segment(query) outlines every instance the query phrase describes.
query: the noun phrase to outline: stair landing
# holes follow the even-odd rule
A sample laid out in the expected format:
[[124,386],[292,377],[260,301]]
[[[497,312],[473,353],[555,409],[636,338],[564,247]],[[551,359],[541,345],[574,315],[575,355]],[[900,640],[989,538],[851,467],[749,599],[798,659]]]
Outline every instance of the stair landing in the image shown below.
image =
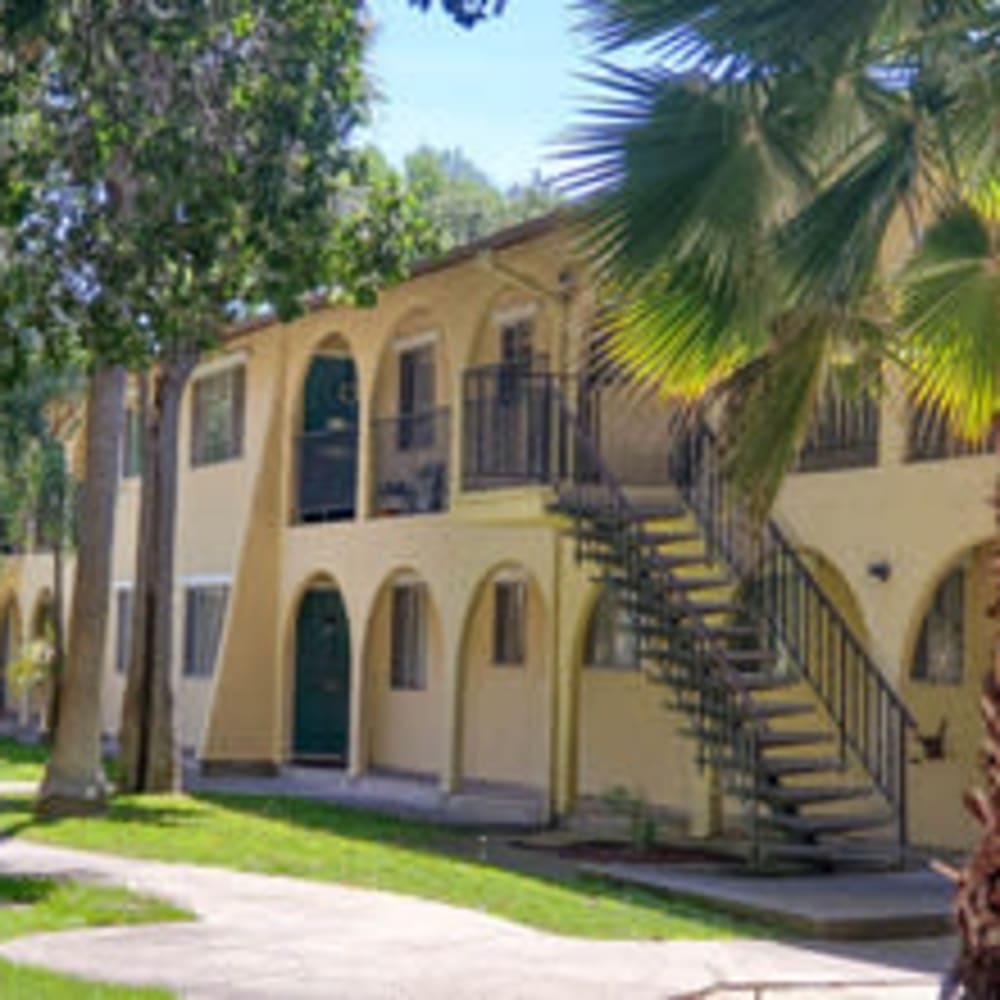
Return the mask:
[[583,866],[585,872],[620,884],[639,887],[670,897],[703,903],[799,934],[827,940],[882,940],[937,936],[954,932],[951,911],[954,888],[947,879],[926,868],[900,872],[840,872],[816,875],[748,875],[745,869],[703,868],[634,864],[595,864]]

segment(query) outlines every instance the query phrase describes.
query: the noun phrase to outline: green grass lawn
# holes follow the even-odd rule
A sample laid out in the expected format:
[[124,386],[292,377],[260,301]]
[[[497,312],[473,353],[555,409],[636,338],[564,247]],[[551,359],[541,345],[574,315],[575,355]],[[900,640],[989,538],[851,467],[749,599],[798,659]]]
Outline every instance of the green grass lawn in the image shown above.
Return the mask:
[[695,905],[665,900],[647,892],[614,887],[597,880],[544,878],[508,870],[480,860],[481,841],[473,835],[308,801],[237,795],[190,797],[124,797],[115,799],[106,817],[39,822],[30,815],[28,799],[8,800],[0,806],[0,835],[13,834],[48,843],[131,856],[198,863],[252,872],[279,874],[383,890],[446,902],[561,934],[604,939],[700,939],[766,935],[762,928]]
[[28,781],[37,782],[41,780],[45,764],[48,758],[48,747],[41,745],[27,745],[20,743],[9,737],[0,737],[0,781]]
[[[28,934],[102,926],[134,924],[189,919],[191,915],[160,901],[118,888],[46,879],[0,877],[0,942]],[[6,961],[0,958],[0,995],[9,1000],[165,1000],[172,995],[166,991],[114,986],[87,982]]]

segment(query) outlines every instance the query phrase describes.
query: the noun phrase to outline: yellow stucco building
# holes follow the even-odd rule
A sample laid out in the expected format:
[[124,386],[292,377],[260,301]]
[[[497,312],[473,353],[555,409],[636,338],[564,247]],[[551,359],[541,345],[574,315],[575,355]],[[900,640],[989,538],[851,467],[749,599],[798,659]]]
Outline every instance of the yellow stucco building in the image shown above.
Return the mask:
[[[443,800],[474,788],[515,789],[540,821],[579,815],[617,785],[704,832],[739,791],[727,784],[724,742],[736,696],[700,693],[690,674],[672,674],[696,701],[671,700],[643,639],[640,579],[663,582],[683,597],[689,638],[727,677],[767,655],[784,686],[765,715],[774,722],[774,755],[790,773],[808,741],[791,721],[804,697],[843,773],[903,812],[912,842],[963,846],[972,832],[959,807],[959,790],[974,779],[978,681],[991,660],[986,546],[995,534],[989,505],[995,458],[957,447],[889,389],[878,403],[824,403],[811,444],[781,493],[773,519],[797,554],[757,580],[775,637],[758,646],[714,646],[726,629],[736,635],[748,589],[736,586],[740,554],[714,517],[703,451],[695,464],[670,465],[669,428],[661,402],[632,392],[618,373],[595,362],[600,325],[594,294],[564,226],[554,217],[521,226],[423,267],[370,310],[323,306],[290,325],[264,322],[237,330],[192,378],[183,412],[175,619],[179,726],[184,747],[215,771],[274,772],[294,762],[326,764],[353,777],[381,773],[436,786]],[[122,696],[139,490],[134,455],[127,441],[120,492],[103,706],[106,730],[114,733]],[[52,571],[42,555],[7,557],[0,572],[0,649],[8,659],[43,620]],[[785,783],[777,825],[799,831],[795,794],[820,806],[831,775],[804,767],[816,780]],[[638,607],[613,599],[616,570]],[[659,664],[685,662],[666,640]],[[623,496],[630,513],[599,514]],[[941,732],[945,733],[927,753],[920,736]],[[790,676],[812,653],[819,666]]]

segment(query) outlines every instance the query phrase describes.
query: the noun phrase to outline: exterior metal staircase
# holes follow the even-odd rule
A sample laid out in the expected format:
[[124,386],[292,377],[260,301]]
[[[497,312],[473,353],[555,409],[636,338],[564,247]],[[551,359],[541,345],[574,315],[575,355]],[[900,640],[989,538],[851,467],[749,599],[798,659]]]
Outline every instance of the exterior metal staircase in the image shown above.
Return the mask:
[[737,805],[738,829],[750,862],[758,866],[800,864],[822,868],[893,865],[902,862],[907,842],[906,759],[907,733],[915,721],[807,565],[773,521],[755,523],[723,474],[719,448],[706,426],[679,434],[669,461],[669,484],[657,491],[633,491],[616,479],[560,390],[552,390],[559,452],[552,465],[558,497],[551,509],[571,519],[578,560],[597,568],[597,578],[615,589],[641,639],[642,658],[651,674],[666,685],[672,706],[683,713],[701,765],[713,769],[728,803]]

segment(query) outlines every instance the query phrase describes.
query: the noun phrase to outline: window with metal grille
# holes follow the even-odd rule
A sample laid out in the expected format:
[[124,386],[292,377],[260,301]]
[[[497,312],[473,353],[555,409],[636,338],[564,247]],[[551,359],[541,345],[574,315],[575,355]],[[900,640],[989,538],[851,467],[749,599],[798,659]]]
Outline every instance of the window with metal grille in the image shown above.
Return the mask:
[[948,575],[935,592],[931,605],[923,620],[916,647],[912,669],[912,678],[930,683],[961,684],[964,658],[965,570],[960,566]]
[[391,593],[391,656],[390,685],[393,690],[424,690],[426,686],[426,587],[421,583],[407,583],[394,586]]
[[122,478],[134,478],[140,476],[142,471],[142,457],[143,433],[142,414],[135,407],[128,407],[125,412],[125,419],[122,446]]
[[191,464],[197,466],[212,464],[236,458],[242,454],[243,444],[245,397],[245,368],[239,365],[200,378],[192,385]]
[[522,666],[526,661],[527,596],[527,586],[524,580],[497,580],[494,584],[494,606],[493,659],[495,664],[501,666]]
[[126,674],[130,655],[133,611],[134,607],[134,590],[130,587],[121,587],[116,590],[116,611],[115,634],[116,638],[115,653],[115,669],[118,674]]
[[214,672],[229,596],[229,586],[224,584],[189,586],[185,593],[185,632],[183,674],[189,677],[210,677]]
[[627,670],[638,670],[640,665],[638,636],[627,609],[622,606],[615,592],[609,588],[602,593],[591,616],[585,640],[584,664],[589,668]]

